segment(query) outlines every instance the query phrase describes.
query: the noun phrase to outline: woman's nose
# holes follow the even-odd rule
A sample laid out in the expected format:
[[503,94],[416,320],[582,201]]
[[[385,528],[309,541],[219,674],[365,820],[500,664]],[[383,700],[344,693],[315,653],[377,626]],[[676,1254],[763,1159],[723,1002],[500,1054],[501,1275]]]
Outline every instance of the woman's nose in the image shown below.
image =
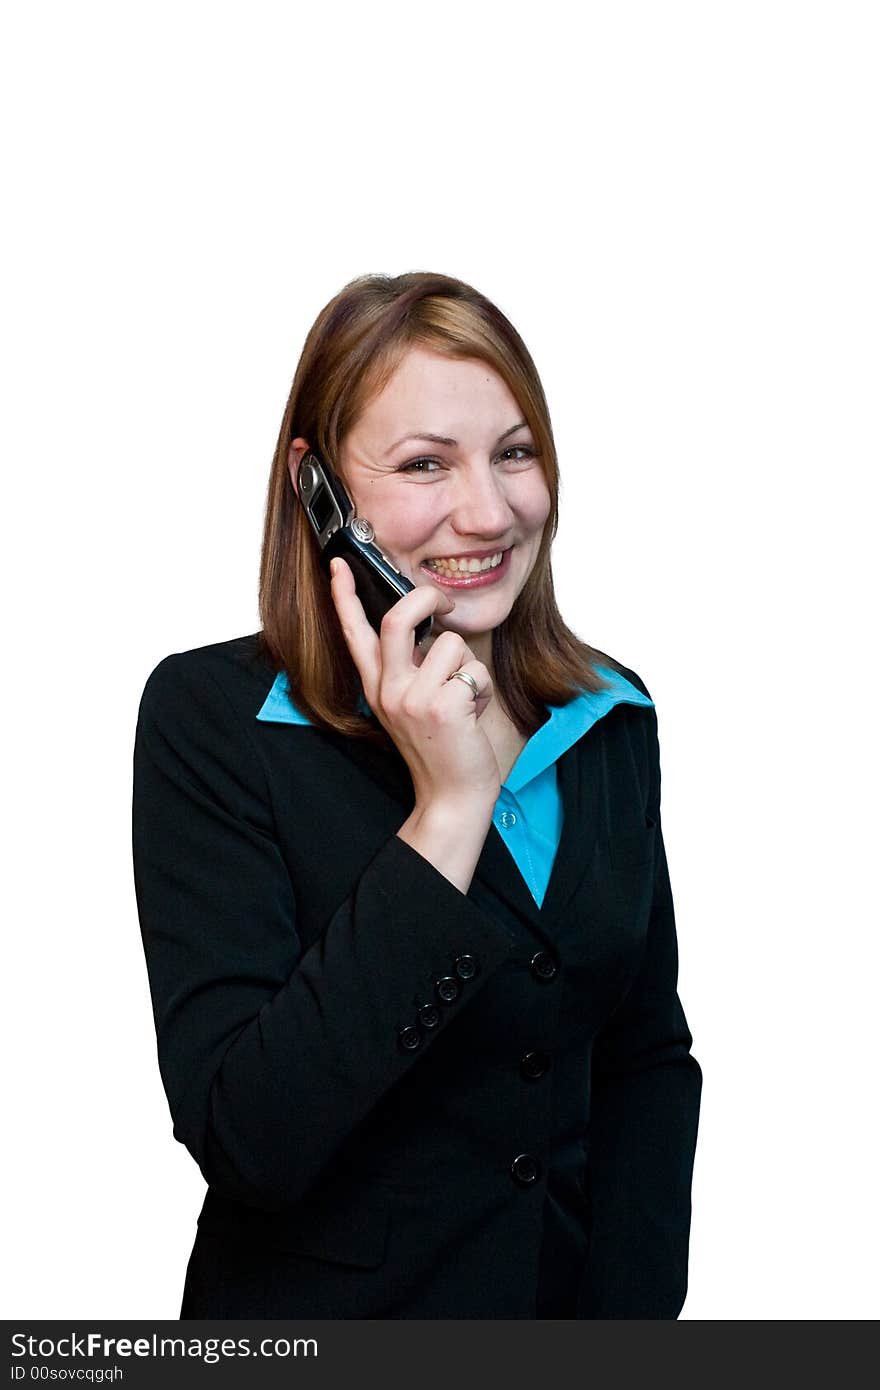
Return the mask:
[[462,535],[500,537],[510,529],[514,514],[503,488],[496,474],[489,470],[475,470],[459,478],[451,519],[454,529]]

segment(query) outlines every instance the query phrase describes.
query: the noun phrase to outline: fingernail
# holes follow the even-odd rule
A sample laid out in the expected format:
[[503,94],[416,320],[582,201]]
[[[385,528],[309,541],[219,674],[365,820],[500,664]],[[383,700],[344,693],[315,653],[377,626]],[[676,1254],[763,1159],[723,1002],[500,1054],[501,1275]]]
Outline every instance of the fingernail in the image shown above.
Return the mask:
[[338,559],[335,558],[330,560],[330,573],[332,578],[335,574],[336,570],[338,567]]

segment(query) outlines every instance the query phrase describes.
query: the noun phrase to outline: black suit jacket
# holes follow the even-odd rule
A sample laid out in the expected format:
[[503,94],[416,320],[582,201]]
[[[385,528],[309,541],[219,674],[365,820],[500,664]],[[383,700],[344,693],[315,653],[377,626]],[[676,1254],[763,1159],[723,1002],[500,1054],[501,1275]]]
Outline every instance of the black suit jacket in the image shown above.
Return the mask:
[[[573,1288],[573,1315],[588,1318],[676,1318],[686,1293],[691,1179],[702,1080],[678,994],[675,921],[660,820],[660,771],[655,709],[622,704],[611,709],[559,761],[564,830],[543,905],[538,908],[495,828],[491,826],[467,896],[396,835],[414,805],[410,775],[400,755],[316,730],[255,720],[275,676],[252,636],[166,657],[150,675],[141,701],[135,746],[133,840],[136,893],[157,1029],[159,1062],[177,1137],[197,1160],[208,1186],[184,1288],[182,1317],[533,1318],[554,1260],[547,1225],[573,1172],[564,1220],[580,1223],[589,1248]],[[524,1056],[543,1052],[544,1070],[531,1076]],[[637,674],[604,658],[646,694]]]

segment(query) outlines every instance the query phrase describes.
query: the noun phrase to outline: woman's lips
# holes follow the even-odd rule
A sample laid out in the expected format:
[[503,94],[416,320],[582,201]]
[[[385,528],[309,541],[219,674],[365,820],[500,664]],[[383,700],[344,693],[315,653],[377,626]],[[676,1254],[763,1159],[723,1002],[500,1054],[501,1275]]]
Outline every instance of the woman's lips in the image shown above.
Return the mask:
[[420,570],[430,576],[431,580],[443,587],[458,589],[467,589],[475,587],[483,587],[493,583],[504,576],[509,565],[513,546],[503,552],[501,562],[494,568],[463,576],[455,576],[442,574],[438,571],[430,568],[423,561],[420,565]]

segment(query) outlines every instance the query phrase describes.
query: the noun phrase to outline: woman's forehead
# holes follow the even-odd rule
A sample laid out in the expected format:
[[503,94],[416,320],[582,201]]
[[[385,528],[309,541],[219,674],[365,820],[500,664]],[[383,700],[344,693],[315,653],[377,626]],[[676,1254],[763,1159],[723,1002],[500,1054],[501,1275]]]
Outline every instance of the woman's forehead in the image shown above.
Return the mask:
[[430,433],[458,439],[466,433],[493,427],[509,428],[522,414],[509,387],[490,364],[475,358],[452,358],[424,348],[414,347],[408,350],[385,385],[365,403],[353,432],[392,435],[389,444],[404,435]]

